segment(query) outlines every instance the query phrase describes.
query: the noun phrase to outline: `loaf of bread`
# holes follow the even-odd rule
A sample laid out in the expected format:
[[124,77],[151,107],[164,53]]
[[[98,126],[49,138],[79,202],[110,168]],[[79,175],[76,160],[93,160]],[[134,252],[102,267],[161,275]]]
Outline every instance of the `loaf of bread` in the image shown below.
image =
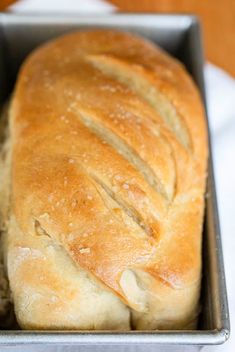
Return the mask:
[[150,42],[134,35],[112,30],[96,30],[71,33],[45,44],[31,53],[21,68],[9,110],[10,130],[4,175],[8,179],[9,195],[6,216],[7,230],[4,240],[6,265],[17,319],[23,329],[99,329],[125,330],[134,329],[194,329],[199,307],[201,272],[201,247],[207,156],[207,134],[203,108],[197,88],[181,64]]

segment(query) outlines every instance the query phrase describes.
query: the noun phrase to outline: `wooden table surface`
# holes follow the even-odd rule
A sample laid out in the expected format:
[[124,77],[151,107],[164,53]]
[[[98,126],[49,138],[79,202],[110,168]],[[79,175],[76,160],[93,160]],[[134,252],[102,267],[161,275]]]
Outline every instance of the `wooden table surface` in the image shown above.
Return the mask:
[[[235,77],[235,0],[110,0],[108,1],[116,5],[118,10],[124,12],[140,12],[173,13],[192,13],[196,14],[200,17],[203,27],[204,40],[207,59],[226,70]],[[0,0],[0,10],[6,9],[9,4],[14,2],[14,0]],[[84,0],[73,0],[76,1],[86,1]]]

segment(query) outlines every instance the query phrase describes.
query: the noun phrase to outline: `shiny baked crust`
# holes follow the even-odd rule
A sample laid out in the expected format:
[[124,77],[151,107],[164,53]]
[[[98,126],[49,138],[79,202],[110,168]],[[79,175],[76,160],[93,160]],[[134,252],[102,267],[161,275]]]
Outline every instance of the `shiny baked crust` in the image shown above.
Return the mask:
[[19,74],[10,110],[10,177],[11,181],[10,212],[6,241],[6,260],[17,320],[22,328],[33,329],[185,329],[195,327],[200,289],[201,269],[201,246],[207,155],[207,135],[203,108],[197,88],[181,64],[153,44],[137,36],[112,30],[80,31],[63,36],[36,49],[25,61]]

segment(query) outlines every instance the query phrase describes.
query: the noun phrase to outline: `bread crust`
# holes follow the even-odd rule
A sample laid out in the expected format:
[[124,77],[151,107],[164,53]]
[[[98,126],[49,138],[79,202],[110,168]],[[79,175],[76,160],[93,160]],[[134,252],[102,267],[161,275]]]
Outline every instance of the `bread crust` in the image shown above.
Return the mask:
[[80,31],[63,36],[36,49],[25,61],[18,76],[10,111],[11,177],[11,191],[9,228],[6,240],[7,266],[17,319],[22,328],[33,329],[170,329],[193,328],[197,318],[201,275],[201,247],[207,156],[207,135],[204,113],[198,90],[182,65],[155,45],[135,35],[111,30]]

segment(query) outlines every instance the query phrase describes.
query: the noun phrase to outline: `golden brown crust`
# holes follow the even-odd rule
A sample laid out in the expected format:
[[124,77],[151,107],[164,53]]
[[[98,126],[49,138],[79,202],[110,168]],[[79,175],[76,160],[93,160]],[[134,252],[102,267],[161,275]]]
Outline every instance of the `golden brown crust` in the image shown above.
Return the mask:
[[[204,114],[198,91],[181,64],[147,41],[127,33],[105,30],[76,33],[64,36],[45,45],[33,52],[23,65],[18,78],[11,109],[12,176],[11,223],[7,244],[8,248],[9,268],[17,257],[20,248],[38,249],[39,242],[48,240],[66,252],[79,272],[83,270],[91,275],[88,281],[94,281],[110,298],[101,302],[105,323],[86,324],[79,315],[79,306],[70,323],[58,316],[46,321],[51,308],[47,300],[49,287],[61,268],[54,266],[50,275],[48,264],[40,264],[49,283],[39,283],[40,295],[46,299],[39,302],[43,315],[32,306],[27,314],[22,314],[26,294],[18,283],[26,281],[29,292],[37,281],[33,255],[22,261],[10,278],[19,323],[25,328],[118,328],[129,329],[130,317],[126,312],[127,306],[132,312],[131,326],[138,329],[177,328],[189,327],[196,317],[201,273],[201,240],[206,172],[207,142]],[[49,289],[61,295],[66,304],[62,310],[63,316],[68,314],[68,303],[73,301],[69,294],[61,293],[61,288],[72,275],[64,269],[64,276],[57,286]],[[112,300],[113,321],[107,318],[108,306]],[[86,294],[86,284],[81,284],[80,297]],[[93,318],[99,320],[97,311],[93,305]],[[56,263],[61,255],[57,250]],[[39,249],[46,256],[45,249]],[[79,283],[73,290],[79,290]]]

